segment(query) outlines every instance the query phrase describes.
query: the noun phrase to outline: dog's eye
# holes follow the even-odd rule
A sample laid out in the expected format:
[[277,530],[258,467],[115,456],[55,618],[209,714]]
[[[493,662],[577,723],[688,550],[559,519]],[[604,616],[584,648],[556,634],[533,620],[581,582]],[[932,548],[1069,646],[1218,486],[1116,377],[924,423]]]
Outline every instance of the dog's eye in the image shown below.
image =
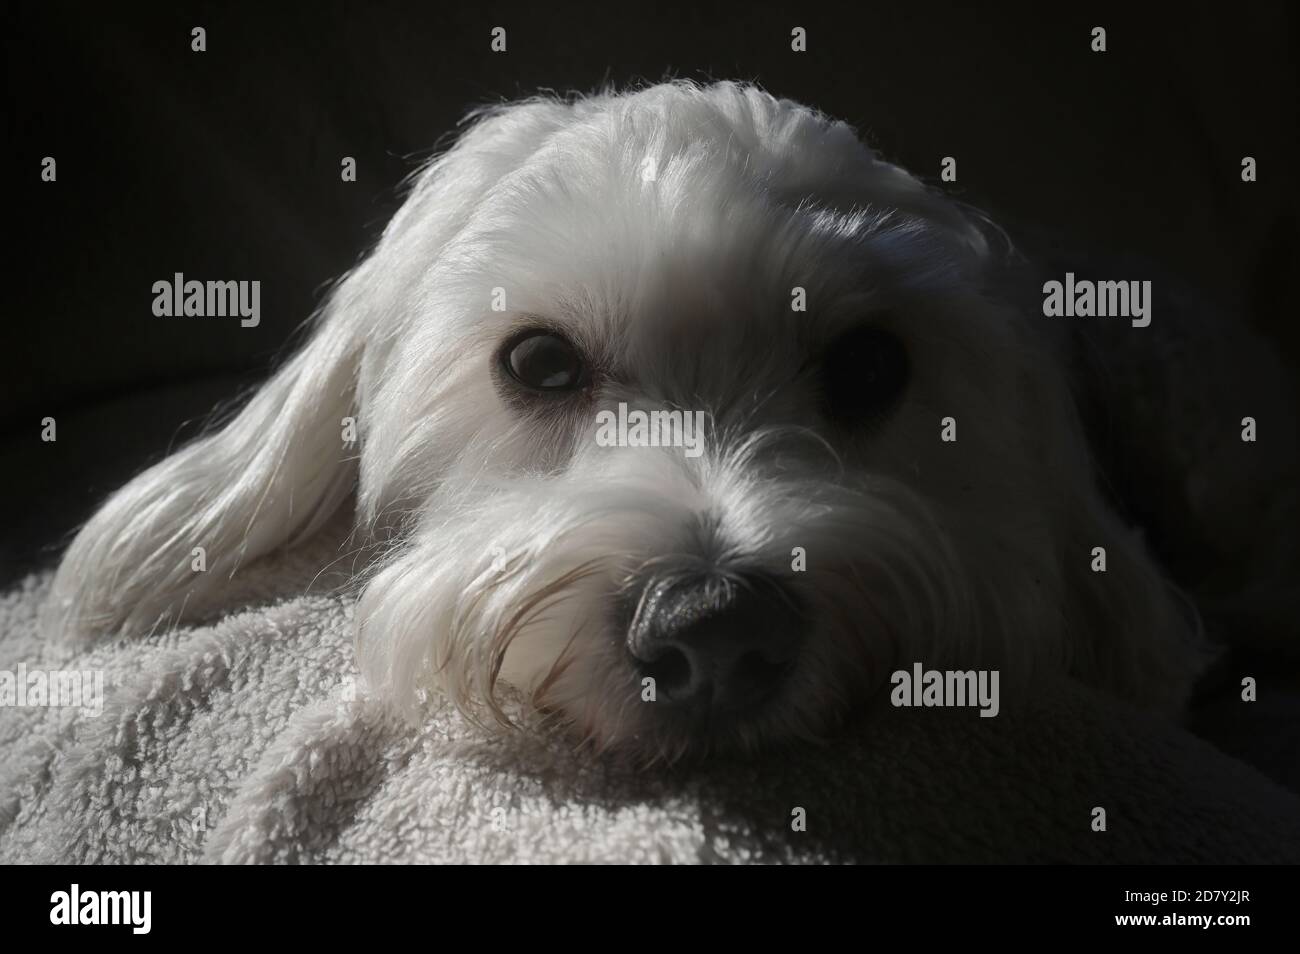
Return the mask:
[[542,391],[560,391],[576,389],[584,382],[585,365],[576,347],[563,337],[550,331],[533,330],[516,337],[502,350],[502,366],[512,378],[529,388]]
[[909,375],[908,356],[901,341],[891,333],[875,328],[859,328],[841,335],[831,343],[825,354],[822,365],[822,384],[828,417],[847,423],[875,417],[888,410],[906,386]]

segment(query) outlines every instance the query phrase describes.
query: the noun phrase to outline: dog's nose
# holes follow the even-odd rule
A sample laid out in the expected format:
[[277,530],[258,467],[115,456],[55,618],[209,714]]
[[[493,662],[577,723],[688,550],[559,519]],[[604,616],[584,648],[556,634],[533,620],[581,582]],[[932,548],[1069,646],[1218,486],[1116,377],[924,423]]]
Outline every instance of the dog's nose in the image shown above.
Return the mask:
[[769,577],[751,574],[742,576],[703,575],[684,579],[651,581],[643,593],[628,630],[627,645],[640,676],[654,678],[656,700],[677,707],[704,708],[732,712],[756,706],[773,693],[784,680],[802,643],[803,621],[799,605],[788,589]]

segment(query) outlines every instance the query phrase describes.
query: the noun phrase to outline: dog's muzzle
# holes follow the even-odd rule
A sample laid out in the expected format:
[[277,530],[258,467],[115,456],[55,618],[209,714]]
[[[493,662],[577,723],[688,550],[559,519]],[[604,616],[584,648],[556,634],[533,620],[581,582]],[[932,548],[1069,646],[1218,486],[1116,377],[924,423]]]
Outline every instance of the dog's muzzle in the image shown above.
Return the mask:
[[790,591],[771,577],[755,574],[719,574],[652,579],[639,595],[639,602],[627,630],[627,647],[640,678],[653,678],[657,701],[677,709],[732,714],[757,707],[777,691],[789,673],[803,641],[804,620],[799,603]]

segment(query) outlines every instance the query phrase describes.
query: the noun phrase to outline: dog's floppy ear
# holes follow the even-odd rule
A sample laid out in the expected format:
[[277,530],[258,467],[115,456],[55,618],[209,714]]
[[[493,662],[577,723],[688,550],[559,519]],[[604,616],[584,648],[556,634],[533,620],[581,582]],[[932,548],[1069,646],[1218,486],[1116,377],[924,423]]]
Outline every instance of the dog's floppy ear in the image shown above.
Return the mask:
[[413,310],[407,294],[494,183],[516,166],[573,113],[573,106],[551,100],[537,100],[483,112],[452,149],[423,168],[414,179],[411,194],[387,227],[374,252],[338,285],[319,315],[309,342],[227,423],[149,469],[115,493],[79,532],[60,563],[43,616],[47,634],[71,642],[118,631],[137,632],[208,609],[235,571],[256,558],[311,534],[347,500],[357,481],[357,445],[344,444],[343,418],[357,415],[364,398],[366,375],[382,373],[380,353],[394,344]]
[[1055,520],[1063,530],[1058,534],[1063,623],[1070,672],[1089,684],[1102,687],[1142,708],[1172,714],[1183,708],[1195,680],[1211,659],[1195,607],[1170,581],[1148,552],[1140,530],[1126,525],[1103,494],[1073,398],[1063,377],[1052,369],[1059,366],[1041,356],[1026,370],[1024,400],[1033,434],[1030,439],[1040,453],[1041,479],[1056,507]]
[[122,629],[147,630],[162,620],[199,609],[239,566],[317,528],[347,496],[354,479],[353,451],[342,443],[342,419],[352,413],[362,340],[341,303],[342,287],[326,310],[310,342],[264,385],[232,420],[145,471],[115,493],[79,532],[57,571],[45,613],[47,633],[70,641]]

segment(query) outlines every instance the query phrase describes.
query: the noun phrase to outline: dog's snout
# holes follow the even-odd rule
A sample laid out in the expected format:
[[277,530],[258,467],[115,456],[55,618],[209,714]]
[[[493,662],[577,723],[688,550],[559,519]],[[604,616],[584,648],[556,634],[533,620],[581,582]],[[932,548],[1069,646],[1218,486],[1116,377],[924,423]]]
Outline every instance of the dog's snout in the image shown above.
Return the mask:
[[802,643],[803,618],[797,601],[787,588],[769,577],[753,575],[704,575],[681,579],[653,581],[646,586],[627,632],[627,645],[640,676],[655,679],[655,700],[674,706],[730,711],[748,709],[761,703],[782,684]]

